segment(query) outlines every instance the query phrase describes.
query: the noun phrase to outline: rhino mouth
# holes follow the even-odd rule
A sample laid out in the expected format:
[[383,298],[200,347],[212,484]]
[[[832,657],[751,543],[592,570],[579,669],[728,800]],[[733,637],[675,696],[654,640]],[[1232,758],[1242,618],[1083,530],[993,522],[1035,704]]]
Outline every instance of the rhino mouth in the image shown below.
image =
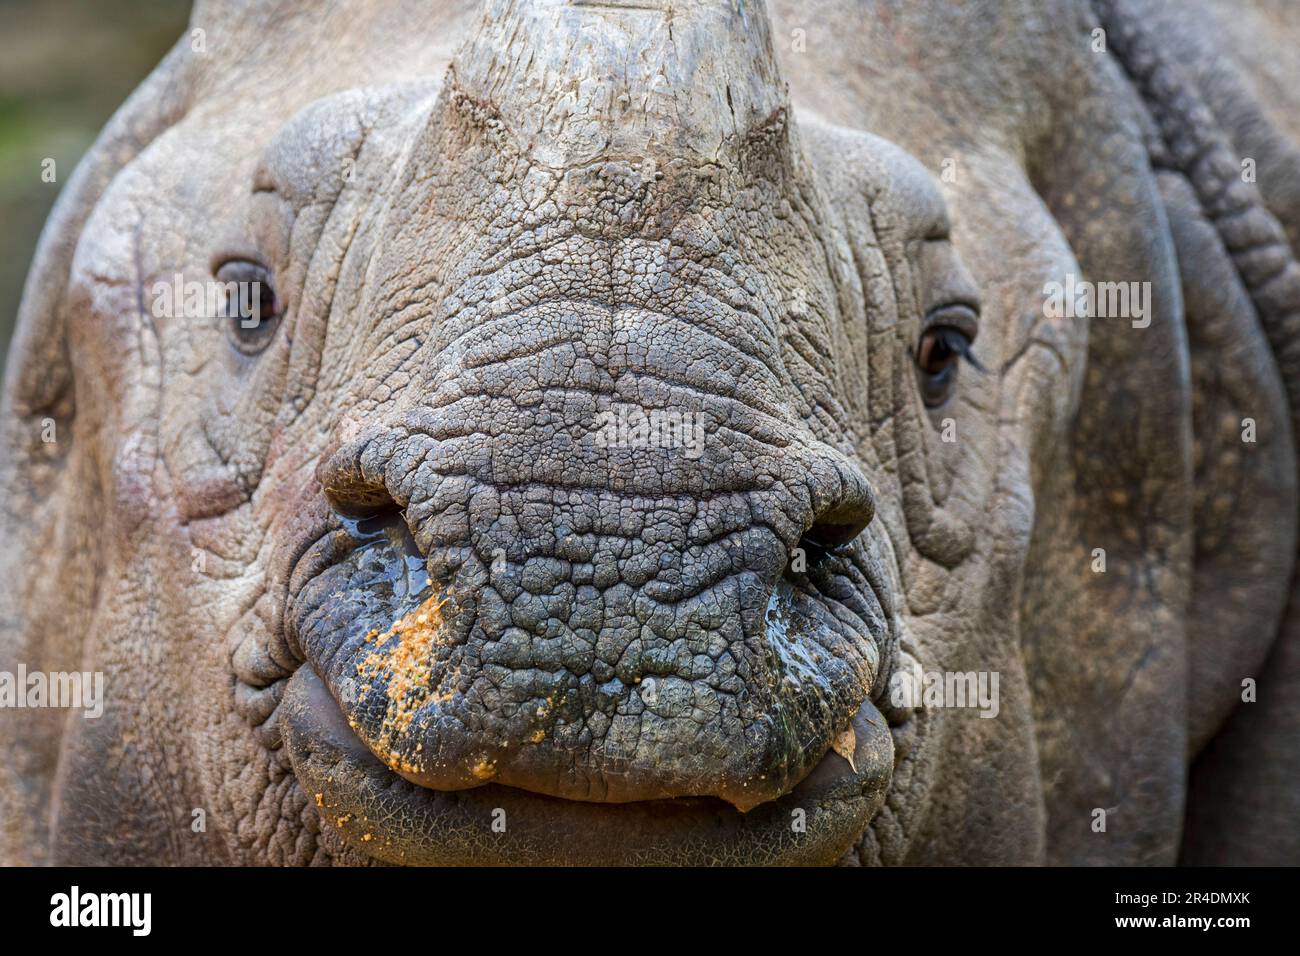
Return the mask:
[[[422,555],[399,513],[357,521],[335,517],[328,532],[302,554],[292,576],[287,624],[297,657],[305,662],[291,678],[279,711],[282,736],[295,774],[334,837],[367,857],[391,864],[568,864],[585,865],[737,863],[820,864],[835,862],[858,841],[885,800],[894,767],[894,744],[888,723],[866,692],[849,702],[847,726],[831,748],[800,754],[769,780],[750,778],[739,786],[697,793],[676,782],[663,788],[609,785],[601,772],[566,786],[519,763],[501,773],[496,763],[519,759],[519,752],[438,754],[439,767],[456,766],[460,776],[429,772],[420,727],[452,694],[433,644],[453,644],[465,638],[457,588],[446,584],[443,565]],[[781,648],[782,668],[798,682],[824,681],[790,631],[800,627],[843,627],[844,606],[810,619],[812,596],[783,580],[768,600],[766,631]],[[855,618],[876,657],[890,644],[878,601]],[[541,759],[556,763],[557,753],[540,748]]]
[[852,763],[831,750],[789,794],[744,813],[716,797],[687,797],[616,804],[561,799],[493,783],[469,790],[441,791],[420,787],[387,768],[349,727],[344,715],[312,667],[305,665],[291,678],[281,710],[285,743],[295,774],[321,814],[322,826],[334,829],[342,843],[379,862],[401,865],[707,865],[711,864],[810,865],[834,863],[853,847],[885,799],[894,755],[884,719],[870,701],[864,702],[854,722],[857,740]]

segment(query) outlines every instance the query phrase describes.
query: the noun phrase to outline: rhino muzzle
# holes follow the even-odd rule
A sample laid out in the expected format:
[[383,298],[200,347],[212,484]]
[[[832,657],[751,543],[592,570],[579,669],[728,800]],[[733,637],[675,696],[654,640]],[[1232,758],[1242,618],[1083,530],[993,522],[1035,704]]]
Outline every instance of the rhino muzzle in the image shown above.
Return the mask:
[[[756,462],[707,441],[698,460],[673,447],[604,447],[594,423],[613,399],[566,391],[487,439],[483,455],[467,459],[462,416],[419,409],[389,429],[361,436],[322,465],[320,481],[339,516],[335,529],[304,560],[322,565],[296,594],[294,612],[301,651],[325,680],[355,730],[385,764],[408,779],[435,790],[456,790],[496,782],[569,799],[616,802],[715,795],[744,810],[783,794],[807,774],[851,721],[875,682],[887,623],[871,585],[853,599],[828,599],[805,574],[788,572],[795,549],[834,534],[853,538],[870,521],[873,506],[867,484],[846,460],[809,439],[806,452],[787,447]],[[813,570],[845,582],[858,573],[850,555],[816,550]]]

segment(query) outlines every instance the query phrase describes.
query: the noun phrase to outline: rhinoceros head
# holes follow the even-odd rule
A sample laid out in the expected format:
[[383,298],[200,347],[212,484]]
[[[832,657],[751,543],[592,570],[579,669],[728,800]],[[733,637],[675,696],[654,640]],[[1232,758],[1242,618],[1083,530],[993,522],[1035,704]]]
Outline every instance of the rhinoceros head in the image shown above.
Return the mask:
[[[743,0],[493,0],[480,4],[200,2],[188,33],[107,130],[55,214],[32,274],[6,395],[8,655],[33,669],[103,671],[108,689],[101,719],[27,713],[2,785],[19,822],[0,845],[27,858],[273,862],[901,862],[907,860],[1163,859],[1176,849],[1189,743],[1188,615],[1192,597],[1191,393],[1178,259],[1130,84],[1086,46],[1088,15],[1055,40],[1033,33],[1032,4],[882,5],[868,17],[831,3],[815,17]],[[1276,374],[1255,388],[1272,443],[1252,493],[1284,526],[1254,540],[1289,568],[1295,505],[1285,410]],[[1043,304],[1048,287],[1088,276],[1135,284],[1133,314],[1105,320]],[[1276,626],[1286,574],[1256,582],[1233,627]],[[1090,812],[1123,802],[1140,825],[1098,838]],[[1030,26],[994,58],[968,52],[998,39],[1022,13]],[[1222,693],[1191,708],[1210,726],[1228,709]],[[1072,88],[1039,70],[1067,64]]]

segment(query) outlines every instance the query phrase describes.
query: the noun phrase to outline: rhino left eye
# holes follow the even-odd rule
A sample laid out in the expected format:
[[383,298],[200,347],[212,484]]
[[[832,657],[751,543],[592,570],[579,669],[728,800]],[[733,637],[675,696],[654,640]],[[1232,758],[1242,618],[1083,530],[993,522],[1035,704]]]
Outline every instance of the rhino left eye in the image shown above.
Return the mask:
[[973,338],[974,319],[971,310],[961,307],[940,312],[931,317],[919,343],[915,358],[923,400],[928,407],[938,407],[947,401],[956,385],[960,363],[963,358],[978,368],[978,364],[971,353]]
[[268,270],[260,264],[243,260],[233,260],[220,265],[215,278],[223,285],[224,306],[221,315],[230,343],[243,354],[252,355],[263,351],[270,343],[278,326],[282,309]]

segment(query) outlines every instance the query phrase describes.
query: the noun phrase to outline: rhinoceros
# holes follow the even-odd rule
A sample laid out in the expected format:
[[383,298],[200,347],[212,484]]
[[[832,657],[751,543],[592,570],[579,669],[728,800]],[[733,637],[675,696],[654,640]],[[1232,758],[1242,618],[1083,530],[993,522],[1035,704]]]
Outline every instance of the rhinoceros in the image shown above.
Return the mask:
[[1300,637],[1294,593],[1300,345],[1300,9],[1285,0],[495,0],[430,3],[421,0],[199,0],[185,35],[112,120],[64,190],[34,259],[4,380],[0,664],[9,683],[0,716],[0,861],[21,863],[360,864],[1126,864],[1295,862],[1300,856]]

